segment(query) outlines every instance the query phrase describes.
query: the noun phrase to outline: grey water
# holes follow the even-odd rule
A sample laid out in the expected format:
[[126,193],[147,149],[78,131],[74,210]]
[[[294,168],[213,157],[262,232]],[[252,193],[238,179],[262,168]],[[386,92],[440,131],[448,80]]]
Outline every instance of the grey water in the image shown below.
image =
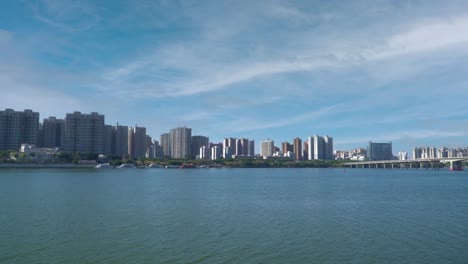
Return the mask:
[[63,170],[59,169],[2,169],[0,173],[0,263],[468,263],[468,171],[452,172],[441,170],[330,169],[114,169],[107,170],[89,169]]

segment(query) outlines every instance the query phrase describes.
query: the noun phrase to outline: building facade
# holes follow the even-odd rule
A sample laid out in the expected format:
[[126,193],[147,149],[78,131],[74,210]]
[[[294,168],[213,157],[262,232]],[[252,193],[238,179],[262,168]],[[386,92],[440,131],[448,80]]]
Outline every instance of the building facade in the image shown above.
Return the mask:
[[64,144],[65,132],[65,119],[58,119],[55,117],[50,117],[43,120],[41,137],[43,138],[41,146],[48,148],[58,148],[56,147],[62,148]]
[[170,133],[163,133],[160,137],[160,144],[162,149],[163,157],[171,157],[171,138]]
[[298,137],[293,140],[293,145],[294,159],[295,161],[299,161],[302,160],[302,140]]
[[367,150],[367,158],[372,161],[385,160],[393,160],[392,144],[391,142],[387,143],[377,143],[370,141],[369,142]]
[[209,138],[205,136],[197,135],[196,136],[192,136],[191,143],[191,156],[193,157],[200,156],[200,151],[201,147],[205,147],[208,148],[209,144]]
[[117,123],[117,124],[118,125],[114,126],[115,136],[115,149],[114,154],[123,158],[129,157],[128,156],[128,130],[129,132],[128,126],[124,126],[120,125]]
[[4,111],[0,111],[0,150],[18,150],[23,143],[34,145],[37,143],[37,136],[39,128],[39,113],[28,109],[23,111],[15,111],[12,109],[5,109]]
[[141,127],[135,126],[136,127],[131,127],[129,131],[128,132],[128,154],[130,158],[137,158],[144,157],[146,156],[147,146],[147,140],[146,129],[145,127]]
[[75,153],[86,153],[88,152],[98,154],[102,154],[104,150],[104,116],[94,112],[90,114],[83,114],[80,112],[76,112],[72,113],[67,113],[65,120],[65,138],[64,151]]
[[261,151],[260,155],[264,157],[269,157],[273,156],[275,150],[274,145],[274,141],[269,139],[261,141],[260,151]]
[[188,158],[191,153],[191,141],[192,137],[191,132],[191,128],[183,127],[179,127],[177,128],[171,129],[170,134],[171,154],[171,157],[175,159],[184,159]]
[[332,160],[334,159],[333,148],[333,138],[329,136],[324,136],[324,137],[317,135],[312,136],[308,138],[308,159],[311,160]]

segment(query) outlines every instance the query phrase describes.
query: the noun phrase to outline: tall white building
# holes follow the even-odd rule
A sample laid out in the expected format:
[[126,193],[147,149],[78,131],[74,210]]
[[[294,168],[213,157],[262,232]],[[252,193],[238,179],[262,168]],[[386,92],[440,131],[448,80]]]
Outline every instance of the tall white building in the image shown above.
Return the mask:
[[214,160],[215,160],[221,157],[221,153],[222,147],[218,146],[214,146],[212,147],[211,148],[211,159]]
[[318,135],[314,135],[313,137],[309,137],[308,140],[308,159],[311,160],[332,160],[334,159],[333,150],[333,138],[328,136],[323,137]]
[[260,155],[264,157],[269,157],[273,155],[274,151],[274,141],[269,139],[263,141],[261,141],[261,145],[260,149],[261,151]]

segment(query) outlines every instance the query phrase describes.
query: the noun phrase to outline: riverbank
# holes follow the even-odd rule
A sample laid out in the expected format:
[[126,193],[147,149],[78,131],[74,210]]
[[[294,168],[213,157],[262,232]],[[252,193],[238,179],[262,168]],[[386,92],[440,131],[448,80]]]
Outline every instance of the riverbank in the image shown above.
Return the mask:
[[29,168],[33,169],[44,168],[76,168],[80,169],[87,168],[94,168],[95,164],[85,164],[65,163],[0,163],[0,169],[14,169],[19,168],[17,169]]

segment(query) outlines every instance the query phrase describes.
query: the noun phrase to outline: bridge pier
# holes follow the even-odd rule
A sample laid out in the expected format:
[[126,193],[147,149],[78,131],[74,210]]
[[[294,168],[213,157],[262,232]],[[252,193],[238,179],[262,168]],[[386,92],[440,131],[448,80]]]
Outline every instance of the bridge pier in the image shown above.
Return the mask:
[[462,170],[462,161],[450,161],[450,168],[448,169],[453,170]]

